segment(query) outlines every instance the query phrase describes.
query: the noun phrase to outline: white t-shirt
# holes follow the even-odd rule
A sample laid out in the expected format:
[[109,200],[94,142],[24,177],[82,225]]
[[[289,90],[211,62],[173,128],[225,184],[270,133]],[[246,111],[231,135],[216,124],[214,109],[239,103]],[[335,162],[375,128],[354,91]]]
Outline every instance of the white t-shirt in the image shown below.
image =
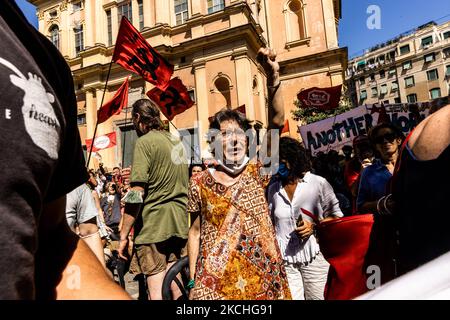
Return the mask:
[[339,203],[330,184],[323,178],[307,171],[302,181],[297,186],[291,203],[286,192],[282,187],[281,181],[276,181],[269,186],[267,194],[269,206],[274,224],[278,243],[284,260],[290,263],[300,263],[311,262],[320,251],[319,245],[313,234],[305,240],[301,240],[294,231],[296,227],[296,221],[301,213],[302,219],[313,223],[312,218],[302,212],[302,209],[306,210],[313,214],[319,221],[330,216],[342,217],[343,215],[339,207]]

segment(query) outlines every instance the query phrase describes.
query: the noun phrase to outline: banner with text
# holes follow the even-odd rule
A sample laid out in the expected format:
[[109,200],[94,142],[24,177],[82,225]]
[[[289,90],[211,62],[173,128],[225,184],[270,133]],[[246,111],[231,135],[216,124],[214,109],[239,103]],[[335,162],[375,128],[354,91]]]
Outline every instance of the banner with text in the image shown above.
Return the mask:
[[[322,120],[308,125],[299,126],[299,131],[302,137],[305,147],[314,155],[321,151],[326,152],[330,150],[334,150],[338,151],[345,145],[351,145],[354,138],[359,135],[364,134],[368,134],[369,129],[378,123],[380,112],[383,106],[378,104],[356,107],[345,113]],[[405,135],[409,133],[418,123],[418,116],[422,119],[429,115],[431,103],[426,103],[404,104],[399,104],[383,105],[389,120],[403,130]]]

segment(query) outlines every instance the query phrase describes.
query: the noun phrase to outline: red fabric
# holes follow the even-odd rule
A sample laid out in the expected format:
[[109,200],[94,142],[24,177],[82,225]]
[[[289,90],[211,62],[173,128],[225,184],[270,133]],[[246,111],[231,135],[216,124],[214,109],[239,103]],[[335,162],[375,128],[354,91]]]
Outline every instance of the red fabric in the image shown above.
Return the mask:
[[284,123],[284,125],[282,129],[281,134],[285,133],[289,133],[290,132],[289,123],[288,119],[286,119]]
[[318,237],[321,250],[326,260],[330,263],[330,267],[325,295],[325,300],[343,300],[352,299],[368,291],[366,283],[367,277],[365,267],[365,260],[368,249],[374,219],[372,214],[361,215],[346,217],[321,223],[317,227]]
[[[112,132],[95,138],[94,143],[92,150],[92,152],[98,152],[96,151],[107,149],[116,146],[116,132]],[[87,150],[90,150],[92,142],[92,139],[86,139],[86,146]]]
[[121,22],[117,39],[113,56],[113,61],[120,65],[126,69],[142,76],[147,81],[153,84],[164,91],[173,73],[174,67],[163,58],[158,52],[153,49],[137,30],[129,21],[127,18],[123,17]]
[[123,107],[128,105],[128,92],[129,84],[128,77],[119,89],[118,89],[113,98],[99,109],[97,113],[97,121],[99,125],[104,122],[114,115],[120,114]]
[[160,108],[161,112],[165,115],[167,119],[171,121],[176,115],[181,113],[190,108],[194,103],[191,99],[187,89],[179,78],[173,78],[169,83],[165,91],[163,91],[156,87],[151,90],[147,93],[148,97],[156,103]]
[[351,159],[350,161],[346,163],[344,170],[344,179],[347,187],[350,191],[353,185],[359,178],[361,171],[361,166],[357,167],[355,162],[356,162],[360,163],[355,159]]
[[245,104],[240,106],[237,108],[233,110],[238,111],[243,114],[246,115],[246,108]]
[[391,123],[391,119],[390,118],[387,114],[386,110],[383,104],[379,108],[374,105],[372,108],[371,113],[371,114],[378,113],[379,113],[379,116],[377,124],[387,123]]
[[338,108],[341,95],[342,84],[337,86],[328,88],[321,88],[315,87],[300,91],[297,96],[298,100],[301,102],[303,107],[313,107],[318,108],[324,110],[329,110]]

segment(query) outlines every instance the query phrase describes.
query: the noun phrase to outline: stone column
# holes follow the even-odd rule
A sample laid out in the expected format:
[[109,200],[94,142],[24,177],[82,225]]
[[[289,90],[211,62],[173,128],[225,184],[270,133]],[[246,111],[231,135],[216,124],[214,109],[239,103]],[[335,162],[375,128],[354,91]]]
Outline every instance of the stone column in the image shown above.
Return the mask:
[[[116,158],[115,148],[118,148],[119,146],[114,147],[99,151],[102,157],[103,162],[108,169],[111,169],[118,164],[119,161]],[[96,137],[109,133],[113,132],[113,122],[112,117],[103,123],[98,125]],[[98,111],[101,107],[103,92],[103,86],[101,89],[97,88],[96,91],[96,107]],[[114,92],[110,92],[106,91],[103,104],[107,102],[113,96]]]
[[85,7],[84,11],[85,15],[84,23],[85,27],[85,30],[83,30],[84,34],[84,44],[85,48],[94,46],[94,42],[95,26],[93,16],[93,11],[94,9],[92,5],[92,1],[90,0],[86,0],[85,3]]
[[261,119],[257,119],[262,122],[264,126],[267,126],[267,118],[266,103],[265,94],[266,80],[260,72],[258,72],[257,75],[258,86],[259,95],[258,100],[259,98],[260,111]]
[[245,104],[246,108],[246,114],[247,118],[251,120],[255,120],[255,115],[253,99],[252,80],[252,72],[250,62],[251,64],[250,60],[247,56],[247,48],[243,47],[234,50],[233,56],[235,63],[236,81],[236,86],[238,97],[238,106]]
[[156,23],[156,25],[161,24],[170,24],[170,3],[172,2],[165,0],[155,0]]
[[107,32],[106,27],[107,29],[106,15],[105,10],[104,10],[102,5],[102,1],[95,1],[95,44],[102,44],[107,45],[108,41],[107,40]]
[[111,13],[112,31],[112,40],[113,44],[114,44],[117,37],[120,22],[118,18],[118,10],[117,6],[113,6],[112,8],[111,6]]
[[133,0],[131,1],[132,7],[132,20],[133,24],[139,32],[139,8],[137,0]]
[[67,7],[61,7],[60,18],[60,27],[59,25],[60,33],[60,48],[59,48],[63,56],[69,56],[70,54],[70,44],[69,40],[70,30]]
[[150,1],[152,0],[143,0],[144,19],[144,27],[153,27],[155,24],[154,16],[153,11],[154,13],[154,8],[151,8],[151,4]]
[[196,97],[197,112],[198,130],[201,152],[200,150],[201,157],[206,157],[208,149],[208,145],[205,138],[209,126],[208,115],[209,117],[208,96],[208,90],[206,74],[206,63],[203,59],[199,59],[193,61],[195,79]]
[[336,26],[336,21],[334,13],[333,0],[322,0],[322,5],[324,21],[325,36],[326,38],[327,46],[329,49],[338,48],[338,40]]
[[97,110],[97,107],[94,101],[93,94],[93,90],[91,89],[87,89],[86,94],[86,130],[87,138],[90,139],[92,138],[94,131],[97,118],[96,114]]

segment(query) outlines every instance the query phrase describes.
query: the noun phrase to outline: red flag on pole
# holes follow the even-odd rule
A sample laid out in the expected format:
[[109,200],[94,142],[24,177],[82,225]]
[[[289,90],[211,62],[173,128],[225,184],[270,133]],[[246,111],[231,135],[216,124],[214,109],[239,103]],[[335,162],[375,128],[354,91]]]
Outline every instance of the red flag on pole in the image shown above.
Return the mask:
[[147,96],[157,104],[160,108],[162,113],[171,121],[176,115],[181,113],[190,108],[194,103],[191,99],[187,89],[182,82],[178,77],[177,77],[170,80],[167,87],[164,91],[156,87],[151,90],[147,92]]
[[129,84],[128,77],[125,81],[117,91],[112,99],[101,107],[97,112],[97,118],[98,124],[102,123],[109,119],[111,116],[119,114],[125,105],[126,106],[128,103],[128,92]]
[[283,126],[281,133],[281,134],[285,133],[289,133],[290,132],[289,123],[288,119],[286,119]]
[[164,91],[173,73],[174,66],[169,63],[155,50],[148,43],[127,18],[123,17],[121,22],[112,60],[126,69],[142,76],[147,81],[153,84]]
[[376,105],[373,105],[372,109],[371,114],[378,113],[379,113],[379,117],[377,123],[377,125],[383,123],[391,123],[391,120],[388,114],[387,114],[385,106],[382,103],[380,108],[376,107]]
[[[92,150],[92,152],[95,152],[116,146],[116,132],[112,132],[95,138]],[[92,142],[92,139],[85,139],[87,151],[88,150],[90,150]]]
[[244,114],[245,117],[246,113],[246,108],[245,104],[243,105],[242,105],[235,109],[233,110],[241,112],[243,114]]
[[341,95],[342,84],[337,86],[328,88],[319,88],[315,87],[300,91],[297,96],[298,100],[301,102],[303,107],[313,107],[318,108],[324,110],[329,110],[338,108]]

